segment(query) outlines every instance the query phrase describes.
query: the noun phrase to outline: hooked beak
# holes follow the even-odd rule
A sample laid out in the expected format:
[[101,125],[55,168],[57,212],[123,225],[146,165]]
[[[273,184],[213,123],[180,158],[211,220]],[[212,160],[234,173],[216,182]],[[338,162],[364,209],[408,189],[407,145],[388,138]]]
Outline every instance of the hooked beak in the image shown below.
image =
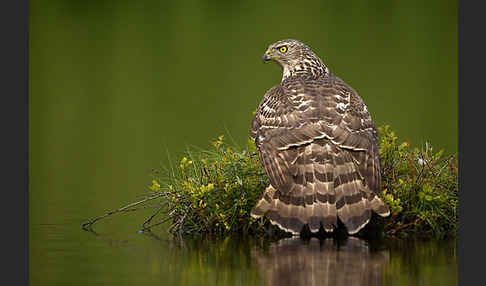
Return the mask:
[[271,60],[272,58],[268,55],[267,51],[263,56],[262,61],[263,59],[263,63],[267,63],[266,62]]

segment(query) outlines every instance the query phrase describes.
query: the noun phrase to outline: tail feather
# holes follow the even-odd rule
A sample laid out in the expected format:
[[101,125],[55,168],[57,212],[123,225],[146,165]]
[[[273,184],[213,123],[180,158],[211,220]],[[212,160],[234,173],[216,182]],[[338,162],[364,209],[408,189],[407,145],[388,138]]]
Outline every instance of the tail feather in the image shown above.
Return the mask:
[[257,219],[263,216],[271,207],[274,202],[273,199],[276,190],[271,186],[273,185],[269,185],[265,190],[262,197],[253,208],[251,211],[251,216],[256,219]]
[[385,217],[389,215],[390,213],[388,206],[376,195],[375,195],[371,197],[371,201],[370,199],[369,202],[371,209],[379,215],[383,217]]
[[314,202],[315,208],[313,217],[314,225],[311,229],[312,232],[318,232],[320,223],[326,232],[332,232],[337,225],[336,193],[334,187],[334,165],[330,146],[323,144],[312,144],[312,148],[314,152],[314,180],[316,188],[315,189],[316,200]]
[[385,203],[372,191],[364,183],[362,174],[351,153],[335,146],[324,140],[290,150],[287,154],[283,151],[279,155],[283,160],[294,163],[288,166],[290,171],[291,183],[287,189],[277,189],[271,184],[265,190],[262,197],[251,211],[251,216],[255,218],[261,217],[267,212],[271,223],[295,235],[300,233],[304,225],[308,225],[311,232],[318,232],[321,227],[327,232],[331,232],[336,228],[338,219],[343,222],[349,234],[358,233],[370,220],[372,210],[383,217],[389,215],[389,210]]
[[280,198],[281,192],[277,191],[274,197],[274,202],[269,212],[269,218],[271,223],[278,226],[280,228],[295,235],[298,235],[305,224],[305,222],[301,220],[301,213],[304,208],[303,206],[293,205],[287,202],[286,203],[286,199],[282,200]]
[[349,153],[340,151],[335,157],[335,162],[334,185],[336,189],[336,192],[340,194],[337,204],[338,212],[338,216],[345,226],[350,234],[356,233],[368,223],[371,216],[371,214],[365,202],[367,197],[363,187],[362,182],[357,169]]

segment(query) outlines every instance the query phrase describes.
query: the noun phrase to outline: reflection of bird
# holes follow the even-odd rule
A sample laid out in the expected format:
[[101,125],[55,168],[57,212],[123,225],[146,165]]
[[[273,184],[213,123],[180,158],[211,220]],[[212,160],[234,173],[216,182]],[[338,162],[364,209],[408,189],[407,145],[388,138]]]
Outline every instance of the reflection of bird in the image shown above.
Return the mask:
[[257,262],[258,268],[265,281],[265,285],[331,285],[335,286],[344,285],[381,285],[382,278],[381,274],[382,266],[389,262],[389,253],[385,250],[372,252],[364,240],[351,236],[342,243],[330,239],[322,240],[312,239],[307,243],[295,237],[281,240],[271,245],[267,252],[256,248],[252,252],[252,257]]
[[258,219],[268,211],[270,221],[284,230],[297,235],[306,223],[312,232],[319,231],[321,224],[325,231],[331,232],[337,225],[337,217],[341,220],[350,234],[356,233],[369,222],[372,210],[382,216],[389,215],[389,209],[378,196],[381,186],[380,164],[378,155],[377,136],[376,129],[365,105],[357,93],[343,81],[332,74],[319,57],[314,54],[307,46],[297,40],[282,40],[270,45],[263,57],[264,62],[274,59],[283,69],[283,81],[266,92],[253,120],[250,135],[255,140],[260,160],[269,178],[270,183],[252,211],[251,216]]

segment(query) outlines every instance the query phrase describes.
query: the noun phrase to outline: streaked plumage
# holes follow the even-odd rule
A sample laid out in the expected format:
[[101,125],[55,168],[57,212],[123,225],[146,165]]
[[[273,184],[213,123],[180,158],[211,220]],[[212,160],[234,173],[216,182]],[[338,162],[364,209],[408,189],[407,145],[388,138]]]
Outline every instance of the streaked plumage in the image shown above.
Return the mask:
[[320,59],[305,45],[295,40],[282,40],[269,46],[263,61],[273,59],[283,67],[283,77],[281,83],[267,91],[257,110],[250,132],[251,137],[255,140],[260,160],[269,178],[270,184],[266,189],[261,199],[254,208],[251,215],[256,219],[267,213],[271,222],[286,231],[297,235],[307,223],[312,232],[318,232],[321,225],[325,231],[330,232],[336,227],[338,218],[342,221],[350,234],[356,233],[369,222],[372,210],[382,216],[390,214],[388,208],[379,197],[381,185],[380,164],[378,154],[378,142],[376,129],[365,105],[355,90],[339,78],[333,75]]

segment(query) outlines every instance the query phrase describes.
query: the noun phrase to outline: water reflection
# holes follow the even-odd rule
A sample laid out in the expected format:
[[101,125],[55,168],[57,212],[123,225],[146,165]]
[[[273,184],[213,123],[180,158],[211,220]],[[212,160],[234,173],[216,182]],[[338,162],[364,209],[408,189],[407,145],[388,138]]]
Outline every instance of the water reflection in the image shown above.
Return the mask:
[[372,250],[366,241],[355,237],[351,237],[341,241],[329,239],[323,240],[312,239],[308,241],[304,241],[298,238],[292,238],[284,239],[270,245],[267,250],[254,249],[251,254],[258,266],[260,272],[267,285],[382,285],[382,267],[389,262],[389,250]]
[[[82,242],[86,247],[79,250],[77,263],[97,253],[103,253],[96,262],[84,264],[82,273],[86,274],[103,265],[110,264],[113,268],[113,276],[104,276],[100,270],[98,280],[102,279],[124,284],[130,279],[130,285],[196,285],[200,286],[235,285],[381,285],[457,285],[457,272],[456,240],[431,241],[386,239],[364,240],[356,238],[319,240],[283,239],[273,243],[267,239],[235,235],[215,238],[197,237],[181,239],[168,236],[165,232],[123,233],[119,235],[112,231],[107,231],[95,236],[91,236]],[[66,232],[49,228],[52,240],[46,248],[50,259],[58,261],[63,259],[57,247],[59,238]],[[48,275],[53,275],[54,269],[49,269]],[[120,229],[119,224],[111,229]],[[75,242],[70,239],[65,242]]]

